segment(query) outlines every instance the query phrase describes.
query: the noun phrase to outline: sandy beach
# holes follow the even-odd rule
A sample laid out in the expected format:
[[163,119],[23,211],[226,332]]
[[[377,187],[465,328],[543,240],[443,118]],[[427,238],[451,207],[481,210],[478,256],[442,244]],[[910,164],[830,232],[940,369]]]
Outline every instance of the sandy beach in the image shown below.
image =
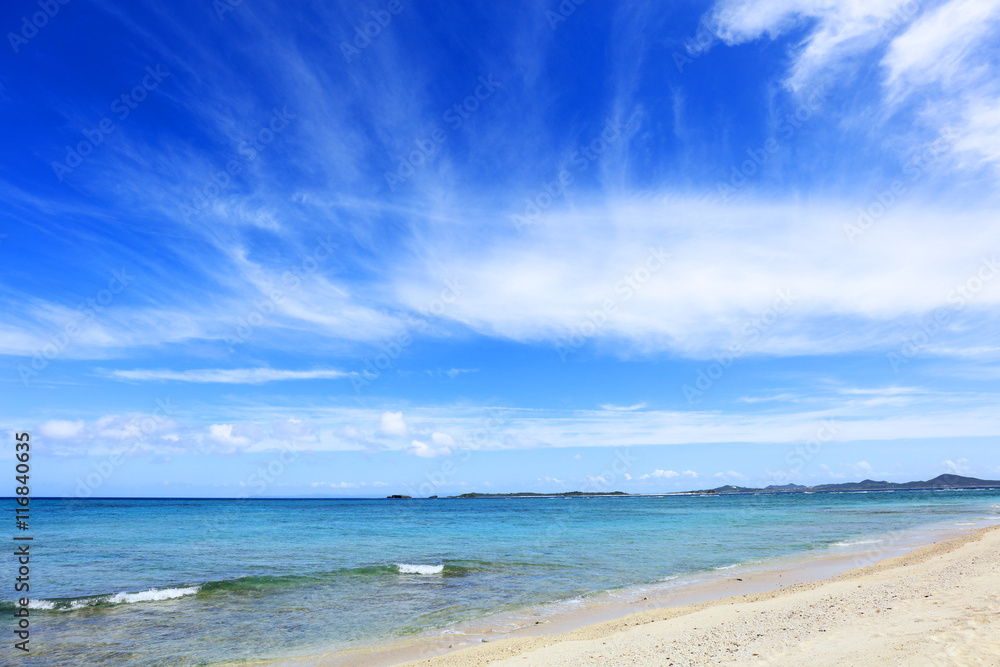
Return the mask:
[[797,584],[770,591],[725,598],[693,605],[652,610],[558,634],[506,638],[434,657],[404,663],[409,667],[448,667],[533,665],[701,665],[706,664],[853,665],[1000,665],[1000,528],[983,528],[963,537],[934,544],[822,581]]

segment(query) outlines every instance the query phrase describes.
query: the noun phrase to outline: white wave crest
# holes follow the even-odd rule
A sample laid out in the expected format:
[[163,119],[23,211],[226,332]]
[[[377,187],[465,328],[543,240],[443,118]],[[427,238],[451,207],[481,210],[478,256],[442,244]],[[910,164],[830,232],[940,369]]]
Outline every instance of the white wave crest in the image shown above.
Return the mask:
[[173,599],[195,594],[199,591],[199,587],[195,586],[194,587],[159,589],[152,588],[148,590],[136,593],[118,593],[108,597],[105,602],[112,604],[117,604],[167,600]]
[[429,575],[442,573],[444,568],[443,564],[437,565],[428,565],[412,564],[398,563],[396,566],[400,574],[410,574]]
[[55,609],[55,603],[48,600],[29,600],[28,605],[28,609],[51,610]]
[[145,591],[134,593],[128,593],[124,592],[115,594],[94,596],[68,601],[42,599],[29,601],[28,609],[63,611],[71,611],[93,606],[108,604],[114,605],[169,600],[195,594],[200,590],[199,586],[161,589],[152,588]]

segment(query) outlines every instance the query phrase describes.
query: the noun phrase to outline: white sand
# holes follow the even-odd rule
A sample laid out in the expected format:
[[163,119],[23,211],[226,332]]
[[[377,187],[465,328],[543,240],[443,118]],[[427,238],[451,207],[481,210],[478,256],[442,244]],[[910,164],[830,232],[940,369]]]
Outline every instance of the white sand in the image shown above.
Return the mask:
[[534,665],[703,665],[707,664],[788,665],[989,665],[1000,666],[1000,527],[982,529],[966,537],[924,547],[906,555],[852,571],[823,582],[796,585],[772,592],[727,598],[703,604],[650,611],[556,635],[510,638],[406,664],[411,667],[445,667]]

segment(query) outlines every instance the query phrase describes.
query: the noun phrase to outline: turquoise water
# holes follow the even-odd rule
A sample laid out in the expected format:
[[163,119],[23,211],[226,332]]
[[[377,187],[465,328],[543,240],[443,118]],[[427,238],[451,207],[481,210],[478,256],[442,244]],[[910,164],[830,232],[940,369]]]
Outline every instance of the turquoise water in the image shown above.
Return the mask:
[[[825,548],[835,544],[929,524],[956,524],[985,520],[1000,522],[1000,491],[934,492],[769,495],[437,500],[33,500],[32,593],[32,654],[26,665],[193,665],[230,659],[286,656],[440,628],[499,610],[514,610],[618,588],[656,583],[672,577]],[[4,580],[14,580],[12,559],[4,559]]]

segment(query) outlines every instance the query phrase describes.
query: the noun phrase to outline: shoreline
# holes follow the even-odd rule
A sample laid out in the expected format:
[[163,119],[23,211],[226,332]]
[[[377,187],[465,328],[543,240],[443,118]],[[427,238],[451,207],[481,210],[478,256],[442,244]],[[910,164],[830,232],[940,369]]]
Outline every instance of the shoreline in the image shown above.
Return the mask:
[[[792,554],[765,563],[743,564],[682,577],[674,581],[599,593],[581,600],[550,604],[515,612],[495,614],[415,636],[394,639],[348,649],[258,662],[252,664],[337,667],[341,665],[439,667],[491,664],[502,657],[536,651],[539,647],[577,641],[590,636],[605,638],[629,626],[633,617],[647,623],[683,617],[722,605],[772,599],[825,586],[885,564],[912,557],[928,549],[949,551],[999,528],[998,524],[989,524],[984,528],[927,525],[883,536],[875,549],[846,548],[841,554],[832,546],[821,551]],[[863,540],[843,547],[862,546],[870,542]]]
[[1000,577],[1000,525],[991,525],[827,578],[761,592],[721,598],[690,605],[649,610],[565,632],[534,637],[514,637],[437,656],[400,663],[401,667],[460,667],[525,664],[538,665],[756,664],[865,665],[904,664],[997,664],[1000,660]]

